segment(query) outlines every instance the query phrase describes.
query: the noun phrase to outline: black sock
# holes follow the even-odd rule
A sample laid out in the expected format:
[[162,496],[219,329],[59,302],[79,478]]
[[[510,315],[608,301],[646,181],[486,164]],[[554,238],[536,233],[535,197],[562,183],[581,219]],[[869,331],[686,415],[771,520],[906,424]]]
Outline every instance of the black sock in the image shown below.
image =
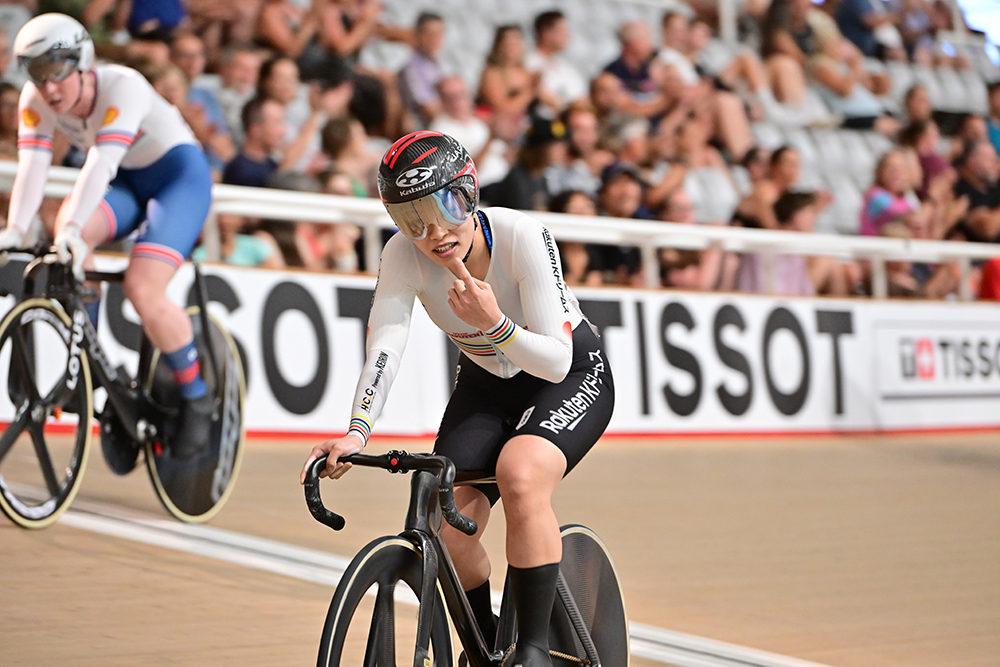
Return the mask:
[[516,656],[526,656],[530,653],[540,653],[548,665],[548,637],[550,621],[554,602],[559,568],[559,562],[530,568],[509,567],[509,572],[512,597],[517,615],[518,636]]
[[493,649],[497,630],[497,621],[492,609],[490,582],[488,580],[475,589],[465,592],[473,612],[474,617],[482,632],[488,648]]

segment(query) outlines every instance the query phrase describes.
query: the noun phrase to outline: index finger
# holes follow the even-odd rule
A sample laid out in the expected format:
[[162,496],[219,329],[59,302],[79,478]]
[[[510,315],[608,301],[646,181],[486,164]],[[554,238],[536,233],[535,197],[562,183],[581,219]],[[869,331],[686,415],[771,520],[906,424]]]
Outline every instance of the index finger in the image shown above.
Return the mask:
[[464,262],[457,255],[448,263],[447,267],[453,274],[458,279],[470,286],[474,285],[474,281]]

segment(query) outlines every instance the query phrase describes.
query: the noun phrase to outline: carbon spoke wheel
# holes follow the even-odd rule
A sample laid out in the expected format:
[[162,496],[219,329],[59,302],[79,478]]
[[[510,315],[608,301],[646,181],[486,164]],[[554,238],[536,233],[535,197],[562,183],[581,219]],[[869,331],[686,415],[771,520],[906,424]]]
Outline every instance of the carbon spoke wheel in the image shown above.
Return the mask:
[[394,667],[398,665],[425,664],[429,667],[449,667],[453,666],[450,628],[440,588],[436,588],[431,633],[429,662],[414,663],[415,637],[418,613],[417,598],[422,578],[420,555],[411,543],[399,537],[383,537],[374,541],[361,550],[342,577],[331,604],[324,627],[317,664],[321,667],[333,667],[361,665],[365,667]]
[[23,528],[43,528],[53,523],[69,507],[81,483],[90,448],[93,397],[89,364],[82,346],[85,315],[81,310],[72,321],[61,306],[47,299],[31,299],[15,305],[0,324],[0,367],[6,374],[6,391],[0,390],[0,420],[6,424],[0,439],[0,510]]
[[[189,307],[187,311],[191,319],[202,378],[215,398],[215,417],[212,422],[209,452],[202,456],[188,461],[174,459],[163,441],[147,443],[145,459],[150,477],[158,497],[167,511],[178,520],[188,523],[203,523],[212,518],[226,503],[235,485],[243,455],[245,435],[243,412],[246,391],[242,365],[237,345],[230,334],[216,318],[209,313],[210,336],[202,335],[201,318],[197,307]],[[172,372],[162,354],[156,351],[150,356],[150,366],[146,371],[147,389],[154,401],[169,408],[178,408],[180,395]],[[211,340],[221,371],[217,378],[206,345]],[[173,424],[158,424],[161,435],[168,443],[173,431]]]

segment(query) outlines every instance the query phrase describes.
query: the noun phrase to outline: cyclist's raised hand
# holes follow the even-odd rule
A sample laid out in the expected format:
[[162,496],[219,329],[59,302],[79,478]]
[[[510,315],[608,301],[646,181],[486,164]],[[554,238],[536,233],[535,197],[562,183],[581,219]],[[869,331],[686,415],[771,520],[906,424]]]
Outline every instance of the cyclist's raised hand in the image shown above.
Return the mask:
[[349,434],[341,438],[337,438],[326,441],[314,447],[303,468],[300,475],[300,483],[304,484],[308,470],[316,459],[326,455],[327,459],[326,467],[320,472],[320,478],[327,477],[338,479],[342,476],[353,466],[349,463],[343,463],[338,460],[347,455],[359,453],[364,445],[359,435]]
[[484,331],[493,327],[503,318],[503,314],[498,305],[491,286],[487,283],[471,276],[466,265],[457,257],[447,265],[456,278],[452,287],[448,292],[448,302],[454,314],[469,325]]
[[88,245],[81,237],[81,228],[72,223],[65,225],[55,238],[55,244],[59,261],[65,263],[72,261],[72,269],[78,280],[83,281],[84,277],[84,263],[90,251]]

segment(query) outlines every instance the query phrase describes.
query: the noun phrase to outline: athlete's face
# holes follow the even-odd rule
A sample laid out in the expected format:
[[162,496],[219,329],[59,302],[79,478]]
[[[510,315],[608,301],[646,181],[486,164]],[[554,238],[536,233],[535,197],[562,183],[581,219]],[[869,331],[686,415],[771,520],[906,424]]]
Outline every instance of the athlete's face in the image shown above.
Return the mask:
[[476,227],[467,219],[462,225],[453,229],[448,229],[432,222],[428,227],[426,236],[422,239],[412,241],[420,250],[433,261],[441,266],[445,266],[456,257],[463,258],[473,242]]
[[44,101],[55,113],[60,114],[68,113],[80,98],[82,83],[82,74],[75,72],[58,82],[48,79],[38,88]]

